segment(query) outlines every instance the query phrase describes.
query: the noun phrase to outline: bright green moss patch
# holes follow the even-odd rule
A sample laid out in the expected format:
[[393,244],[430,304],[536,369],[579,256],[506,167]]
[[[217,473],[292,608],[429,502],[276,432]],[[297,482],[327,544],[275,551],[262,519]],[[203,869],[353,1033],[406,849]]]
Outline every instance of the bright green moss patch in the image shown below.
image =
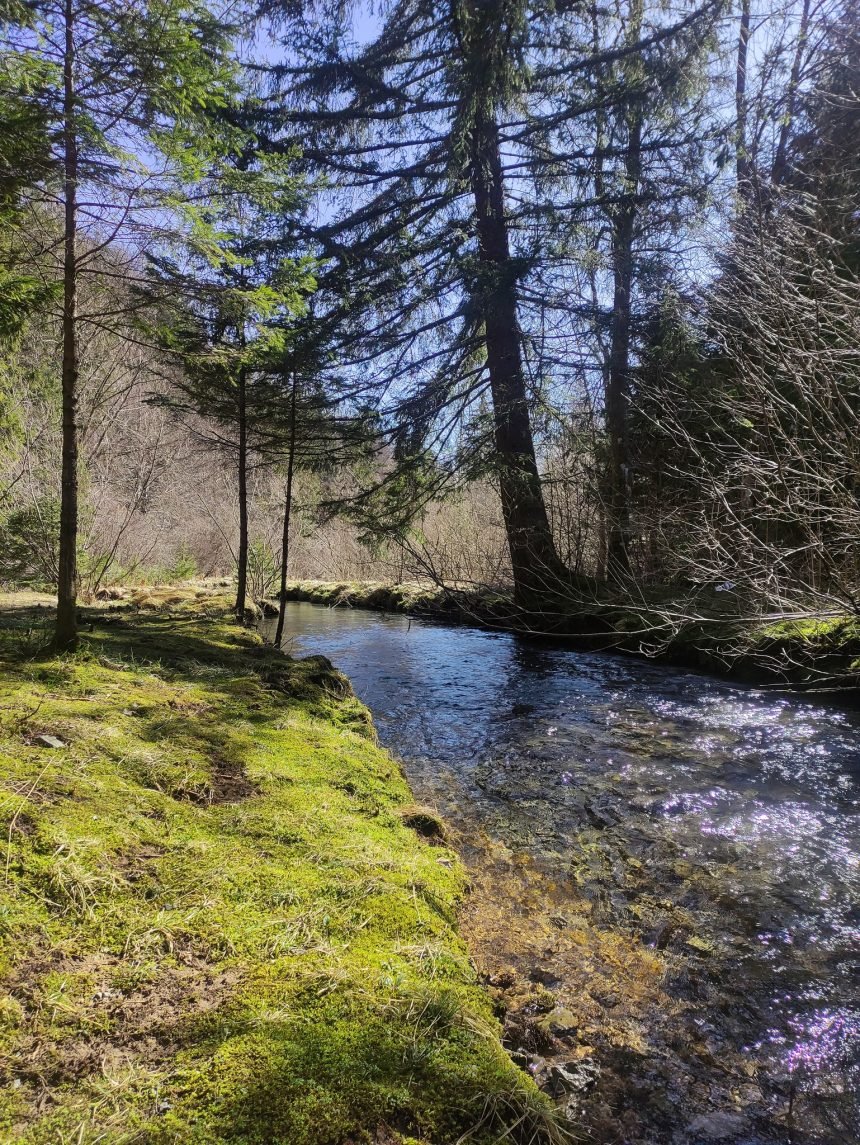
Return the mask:
[[[118,1142],[328,1145],[375,1140],[453,1143],[466,1133],[472,1142],[558,1140],[550,1106],[500,1049],[497,1026],[454,926],[464,873],[438,837],[427,839],[408,826],[410,793],[393,760],[375,744],[366,711],[323,658],[289,661],[228,622],[221,600],[171,602],[172,611],[94,613],[82,652],[73,658],[35,658],[41,635],[37,611],[19,607],[0,614],[0,1140],[25,1143]],[[42,735],[59,738],[65,747],[43,747]]]
[[[513,606],[511,595],[488,588],[474,589],[459,587],[444,588],[429,582],[403,582],[396,584],[383,584],[376,582],[348,582],[296,581],[288,583],[286,596],[288,600],[308,602],[332,607],[341,606],[442,617],[447,619],[492,620],[500,617],[511,618]],[[276,600],[264,602],[267,613],[277,613]]]
[[446,595],[443,589],[431,584],[407,583],[389,585],[376,582],[347,582],[299,581],[288,584],[287,599],[302,600],[329,606],[344,606],[407,612],[427,610],[440,612],[444,607]]
[[803,641],[809,643],[834,644],[840,647],[849,643],[860,644],[860,622],[857,618],[844,616],[833,617],[813,617],[783,620],[763,625],[757,632],[758,641],[783,639]]

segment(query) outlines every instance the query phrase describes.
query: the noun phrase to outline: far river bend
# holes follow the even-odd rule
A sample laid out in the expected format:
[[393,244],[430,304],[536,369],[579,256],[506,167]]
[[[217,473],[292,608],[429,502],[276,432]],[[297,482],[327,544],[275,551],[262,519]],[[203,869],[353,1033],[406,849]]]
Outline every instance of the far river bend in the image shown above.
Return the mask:
[[560,1098],[597,1145],[704,1145],[710,1141],[796,1145],[857,1145],[860,1130],[860,714],[823,699],[762,691],[671,668],[492,633],[361,611],[289,604],[284,649],[295,655],[322,653],[347,675],[372,712],[381,740],[401,760],[418,801],[435,807],[450,824],[474,882],[462,923],[476,958],[508,1014],[505,1038],[515,1058]]

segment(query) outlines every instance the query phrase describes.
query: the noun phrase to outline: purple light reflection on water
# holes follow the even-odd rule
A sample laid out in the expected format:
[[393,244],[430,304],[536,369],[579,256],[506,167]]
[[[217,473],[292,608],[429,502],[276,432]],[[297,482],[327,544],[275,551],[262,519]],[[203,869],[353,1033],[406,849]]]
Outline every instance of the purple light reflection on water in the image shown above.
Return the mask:
[[860,1046],[860,1013],[846,1010],[832,1011],[824,1009],[814,1011],[803,1020],[795,1018],[788,1024],[798,1040],[788,1046],[783,1060],[790,1073],[810,1075],[826,1073],[838,1066],[847,1071],[858,1067],[858,1050]]

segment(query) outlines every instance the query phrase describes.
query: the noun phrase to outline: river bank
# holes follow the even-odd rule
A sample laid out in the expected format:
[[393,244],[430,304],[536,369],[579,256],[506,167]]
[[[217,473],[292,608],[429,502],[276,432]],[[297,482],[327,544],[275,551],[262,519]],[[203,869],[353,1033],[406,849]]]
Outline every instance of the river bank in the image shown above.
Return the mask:
[[[734,615],[729,601],[712,600],[712,611],[686,610],[679,602],[643,602],[639,607],[608,602],[573,605],[565,611],[536,617],[517,608],[509,595],[486,589],[450,589],[427,583],[401,583],[300,581],[287,584],[287,599],[337,607],[361,608],[441,620],[569,642],[574,647],[608,651],[701,670],[750,683],[855,692],[860,688],[860,621],[848,616],[749,619]],[[277,609],[277,601],[269,600],[260,603],[267,614]]]
[[491,999],[477,980],[455,920],[466,882],[460,862],[414,810],[408,786],[392,756],[377,746],[367,711],[324,657],[290,660],[230,622],[223,597],[202,592],[151,594],[135,608],[88,609],[82,651],[74,656],[41,655],[49,610],[20,593],[0,611],[0,802],[4,843],[0,967],[0,1136],[15,1143],[119,1141],[307,1145],[452,1143],[467,1133],[470,1141],[550,1141],[561,1138],[552,1104],[504,1053]]
[[[843,1145],[860,1140],[860,1023],[856,987],[860,889],[860,712],[833,699],[747,687],[701,673],[492,631],[389,613],[297,603],[287,607],[284,646],[294,653],[324,653],[342,668],[372,712],[381,739],[401,761],[416,797],[437,810],[468,869],[471,889],[459,916],[463,932],[504,1016],[506,1046],[545,1089],[568,1107],[584,1140],[633,1145]],[[261,627],[271,639],[274,620]]]

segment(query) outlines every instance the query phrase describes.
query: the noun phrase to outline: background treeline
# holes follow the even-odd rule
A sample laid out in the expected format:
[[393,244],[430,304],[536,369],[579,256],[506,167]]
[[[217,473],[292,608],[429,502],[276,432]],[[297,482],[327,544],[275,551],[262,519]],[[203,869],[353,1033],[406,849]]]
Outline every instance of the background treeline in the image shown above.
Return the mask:
[[219,9],[181,0],[5,2],[0,43],[0,311],[2,419],[0,579],[60,587],[59,644],[74,643],[74,600],[121,580],[239,573],[237,603],[275,589],[287,566],[294,577],[401,579],[510,585],[526,608],[632,599],[665,615],[729,609],[748,615],[858,612],[860,597],[860,131],[860,17],[843,0],[664,4],[627,0],[607,5],[509,0],[400,1],[377,6],[322,2]]

